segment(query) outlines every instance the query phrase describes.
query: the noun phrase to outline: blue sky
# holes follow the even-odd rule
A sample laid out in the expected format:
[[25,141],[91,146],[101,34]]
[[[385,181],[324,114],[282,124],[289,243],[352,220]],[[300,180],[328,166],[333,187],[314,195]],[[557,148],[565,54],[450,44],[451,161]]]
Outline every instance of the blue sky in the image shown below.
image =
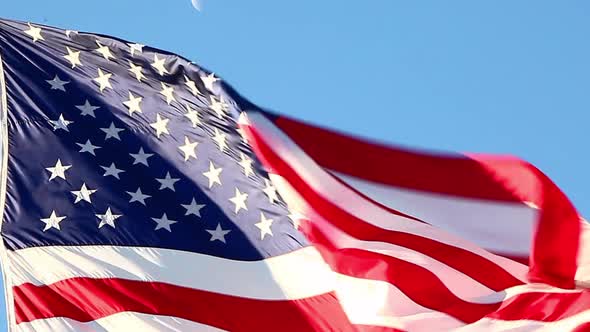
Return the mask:
[[590,215],[590,152],[588,135],[590,109],[590,1],[396,1],[390,0],[344,1],[204,0],[203,12],[194,11],[189,0],[126,0],[78,1],[19,0],[3,1],[1,13],[3,17],[113,35],[176,52],[216,72],[253,102],[282,113],[383,141],[427,149],[515,154],[532,162],[548,174],[566,193],[585,216]]

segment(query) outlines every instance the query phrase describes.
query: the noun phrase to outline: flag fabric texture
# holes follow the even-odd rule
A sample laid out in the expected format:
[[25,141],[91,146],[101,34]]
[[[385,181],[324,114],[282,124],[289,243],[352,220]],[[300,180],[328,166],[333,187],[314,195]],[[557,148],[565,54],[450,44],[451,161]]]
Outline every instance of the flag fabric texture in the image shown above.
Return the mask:
[[1,253],[9,328],[13,331],[580,331],[590,330],[590,253],[583,247],[590,241],[588,227],[564,194],[537,168],[516,158],[479,155],[436,155],[369,142],[268,112],[250,103],[212,73],[175,54],[112,37],[0,19],[0,109],[2,118]]

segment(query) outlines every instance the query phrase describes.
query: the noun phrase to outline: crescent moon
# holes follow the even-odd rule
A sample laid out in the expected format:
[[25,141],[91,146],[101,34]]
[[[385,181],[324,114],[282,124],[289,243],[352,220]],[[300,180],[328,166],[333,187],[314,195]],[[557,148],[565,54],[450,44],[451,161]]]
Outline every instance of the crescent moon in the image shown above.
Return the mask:
[[198,0],[191,0],[193,7],[199,11],[201,10],[201,6]]

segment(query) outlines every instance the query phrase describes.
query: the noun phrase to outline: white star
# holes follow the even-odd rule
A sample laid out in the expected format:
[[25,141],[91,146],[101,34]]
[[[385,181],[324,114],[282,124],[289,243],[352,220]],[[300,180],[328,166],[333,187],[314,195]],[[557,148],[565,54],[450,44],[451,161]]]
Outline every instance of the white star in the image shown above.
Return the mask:
[[81,116],[90,116],[95,118],[96,117],[94,111],[100,108],[101,107],[91,105],[87,98],[84,105],[76,105],[76,109],[77,107],[81,112]]
[[73,51],[68,47],[66,47],[66,49],[68,53],[68,55],[64,55],[63,57],[71,63],[73,69],[74,68],[78,65],[82,66],[81,62],[80,61],[80,51]]
[[65,120],[65,117],[64,119],[63,114],[60,114],[59,118],[56,120],[49,120],[49,121],[53,126],[53,130],[55,131],[59,129],[69,132],[68,124],[69,125],[74,122],[72,121]]
[[96,156],[95,151],[93,151],[102,147],[93,145],[89,139],[87,139],[86,143],[82,144],[83,143],[76,143],[77,145],[81,147],[81,148],[79,151],[80,153],[85,152],[87,152],[95,156]]
[[217,143],[219,148],[222,153],[226,147],[227,148],[226,138],[226,134],[220,131],[216,128],[214,128],[215,134],[213,138],[212,139]]
[[98,69],[98,74],[99,76],[93,79],[99,86],[100,92],[103,92],[104,89],[108,88],[112,89],[112,87],[109,80],[113,74],[109,73],[104,73],[99,67]]
[[154,62],[152,63],[151,64],[152,67],[157,70],[160,75],[163,76],[164,74],[168,74],[168,70],[165,68],[165,64],[166,58],[159,59],[157,55],[158,54],[154,54]]
[[188,76],[184,75],[185,83],[185,84],[191,91],[194,96],[202,95],[202,94],[197,87],[195,82],[191,80]]
[[136,65],[130,61],[129,60],[130,69],[127,70],[132,73],[139,82],[141,82],[141,80],[145,78],[142,71],[143,69],[143,67],[139,65]]
[[205,86],[209,91],[213,92],[214,88],[213,84],[219,80],[219,79],[215,77],[214,73],[212,73],[206,76],[200,78],[203,82]]
[[49,180],[50,181],[57,177],[59,177],[65,180],[66,180],[65,171],[66,171],[72,167],[71,165],[62,165],[61,160],[57,158],[57,161],[54,167],[50,167],[46,168],[51,174]]
[[249,194],[245,193],[241,193],[239,189],[235,187],[235,196],[229,199],[235,206],[235,208],[234,212],[237,214],[240,210],[241,209],[248,210],[248,209],[246,205],[246,200]]
[[180,204],[187,210],[185,214],[186,215],[190,215],[192,214],[198,216],[196,217],[201,217],[200,210],[206,206],[203,204],[197,204],[196,200],[193,198],[190,204]]
[[263,240],[266,234],[267,235],[273,236],[273,234],[271,228],[273,221],[272,219],[266,219],[266,218],[262,212],[260,213],[261,217],[260,222],[256,223],[255,226],[260,229],[261,236],[261,240]]
[[292,212],[286,217],[290,218],[295,229],[299,229],[301,221],[301,220],[305,219],[305,216],[297,212]]
[[107,60],[111,59],[109,58],[114,58],[114,57],[110,50],[108,46],[102,45],[97,39],[96,44],[100,47],[94,51],[99,53]]
[[266,186],[263,190],[264,193],[268,196],[270,203],[275,203],[273,202],[278,201],[278,197],[277,194],[276,189],[269,180],[265,179],[265,186]]
[[140,148],[137,154],[130,154],[134,159],[133,165],[137,164],[139,163],[149,167],[148,160],[149,156],[150,157],[154,155],[151,153],[145,153],[143,147],[140,147]]
[[126,191],[131,197],[129,201],[129,203],[134,202],[138,202],[144,205],[145,206],[146,205],[145,200],[146,199],[152,197],[149,195],[143,194],[141,190],[141,188],[138,188],[136,192],[132,192]]
[[211,102],[209,107],[215,112],[218,118],[222,119],[225,114],[225,111],[228,106],[227,105],[222,98],[218,101],[212,96],[210,96],[210,98]]
[[179,178],[173,178],[171,177],[169,172],[167,172],[165,178],[156,178],[157,181],[161,183],[159,190],[169,189],[173,191],[175,191],[174,185],[177,181],[181,181],[180,180]]
[[40,29],[42,28],[34,27],[29,23],[28,22],[29,29],[24,31],[26,34],[33,38],[33,42],[37,42],[39,40],[44,40],[43,36],[41,34],[42,30]]
[[120,180],[119,173],[125,172],[124,170],[118,169],[115,165],[115,163],[110,163],[112,164],[108,167],[104,166],[99,166],[105,170],[105,172],[103,175],[104,177],[108,176],[112,176]]
[[188,112],[183,115],[188,118],[191,122],[193,127],[196,128],[198,124],[199,126],[201,123],[198,111],[192,109],[190,105],[187,102],[186,107],[187,111]]
[[193,156],[196,160],[197,159],[196,152],[195,150],[198,144],[198,142],[191,142],[187,136],[185,136],[184,141],[185,145],[179,146],[179,149],[183,152],[184,156],[184,160],[185,162],[189,160],[191,156],[192,158]]
[[58,217],[55,211],[56,210],[53,210],[50,216],[51,217],[39,219],[45,223],[45,228],[44,226],[43,233],[51,228],[55,228],[59,230],[60,230],[60,222],[67,218],[65,217],[67,216]]
[[205,230],[211,235],[210,242],[217,240],[222,241],[220,242],[226,243],[225,236],[232,230],[223,230],[220,225],[219,222],[215,230]]
[[156,130],[156,135],[159,139],[162,134],[169,134],[169,132],[167,128],[167,125],[169,121],[169,119],[161,117],[159,113],[158,112],[156,122],[150,124],[150,126]]
[[107,225],[112,226],[110,227],[115,228],[115,220],[121,217],[122,215],[113,214],[109,206],[106,211],[103,215],[96,214],[96,216],[100,221],[98,228],[100,229],[102,226]]
[[239,164],[243,169],[245,176],[248,177],[254,174],[252,164],[253,163],[252,159],[251,159],[242,153],[240,153],[241,159],[239,163]]
[[78,31],[74,30],[65,30],[65,35],[69,38],[71,38],[71,34],[74,33],[74,34],[78,34]]
[[129,51],[132,57],[133,56],[134,56],[136,50],[140,55],[143,51],[143,47],[146,45],[135,43],[131,44],[131,43],[126,44],[130,47]]
[[141,107],[140,104],[142,100],[142,97],[138,97],[134,96],[130,91],[128,93],[130,98],[122,103],[128,108],[129,114],[131,116],[132,116],[134,112],[142,113]]
[[57,76],[59,75],[55,75],[55,77],[51,80],[46,80],[47,83],[50,84],[51,88],[49,89],[54,90],[60,90],[66,92],[65,85],[70,83],[70,81],[63,81]]
[[203,173],[204,176],[208,178],[209,182],[209,188],[213,188],[211,187],[216,183],[220,185],[221,185],[220,175],[222,171],[222,168],[216,168],[214,164],[210,161],[209,171]]
[[73,203],[77,203],[83,200],[89,203],[93,203],[91,201],[91,197],[89,197],[97,191],[96,189],[92,190],[87,188],[85,184],[86,183],[83,183],[81,189],[78,191],[71,191],[71,192],[75,197],[75,202]]
[[105,136],[105,140],[109,139],[110,138],[114,138],[118,140],[122,140],[121,139],[119,136],[119,132],[123,131],[125,130],[121,128],[117,128],[114,124],[114,122],[111,122],[111,125],[107,128],[99,128],[106,134]]
[[176,101],[175,97],[174,96],[174,88],[171,86],[165,86],[167,85],[161,82],[162,89],[159,93],[166,97],[167,104],[170,105],[172,101]]
[[165,212],[161,218],[152,218],[157,224],[154,230],[163,229],[165,229],[171,232],[171,230],[170,226],[173,224],[177,223],[177,221],[171,220],[167,218],[167,216]]

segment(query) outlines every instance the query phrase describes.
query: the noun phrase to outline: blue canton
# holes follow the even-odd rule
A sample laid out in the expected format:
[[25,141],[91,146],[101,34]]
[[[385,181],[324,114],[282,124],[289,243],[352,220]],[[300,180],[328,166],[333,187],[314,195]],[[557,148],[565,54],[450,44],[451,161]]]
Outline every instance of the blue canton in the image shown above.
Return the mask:
[[177,55],[139,44],[104,36],[10,21],[0,21],[0,52],[3,61],[7,94],[8,146],[7,191],[2,230],[6,247],[11,250],[42,246],[118,245],[177,249],[239,260],[256,260],[285,253],[308,245],[302,234],[297,231],[287,209],[239,129],[237,121],[242,110],[255,108],[212,74]]

